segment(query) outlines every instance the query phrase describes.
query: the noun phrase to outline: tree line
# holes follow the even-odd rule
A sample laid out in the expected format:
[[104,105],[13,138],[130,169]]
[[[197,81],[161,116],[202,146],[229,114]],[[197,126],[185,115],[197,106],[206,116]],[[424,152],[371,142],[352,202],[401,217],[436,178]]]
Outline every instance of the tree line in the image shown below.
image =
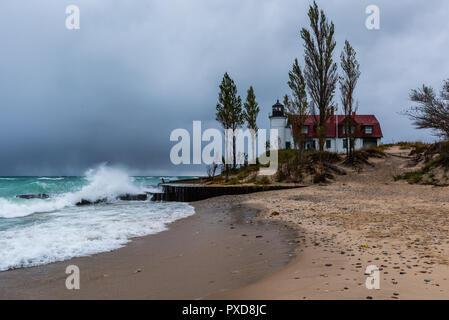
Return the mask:
[[[343,72],[341,77],[338,73],[338,68],[333,56],[336,46],[334,25],[315,2],[309,7],[308,15],[309,21],[309,28],[301,28],[300,35],[304,48],[304,65],[302,69],[297,58],[288,74],[289,79],[287,83],[292,93],[284,95],[284,103],[290,124],[297,129],[293,130],[295,146],[301,155],[304,148],[304,135],[303,130],[308,114],[314,115],[315,128],[319,138],[319,151],[324,152],[325,135],[327,123],[332,114],[332,108],[336,109],[337,105],[334,100],[335,93],[338,83],[345,117],[345,134],[348,142],[347,153],[350,158],[354,150],[353,141],[355,123],[352,115],[357,107],[354,97],[356,85],[360,75],[360,67],[354,49],[347,40],[340,56],[340,65]],[[238,130],[246,122],[249,129],[257,130],[257,117],[260,110],[255,95],[253,87],[248,88],[246,101],[243,105],[234,82],[226,72],[221,83],[216,111],[216,119],[224,129]],[[235,140],[235,135],[233,141],[233,167],[236,167]],[[226,166],[227,173],[230,166]]]
[[[253,135],[258,131],[257,118],[260,111],[256,98],[254,90],[251,85],[247,92],[247,96],[242,109],[242,100],[237,91],[237,86],[226,72],[219,87],[220,88],[218,100],[216,107],[216,119],[225,130],[232,130],[232,132],[242,127],[245,122]],[[233,168],[236,168],[237,159],[236,150],[236,136],[232,134],[232,164]],[[230,165],[223,161],[225,163],[226,179],[228,179],[229,175]],[[255,136],[253,136],[252,142],[253,154],[255,154],[254,145]],[[227,137],[226,135],[226,144],[228,144]]]

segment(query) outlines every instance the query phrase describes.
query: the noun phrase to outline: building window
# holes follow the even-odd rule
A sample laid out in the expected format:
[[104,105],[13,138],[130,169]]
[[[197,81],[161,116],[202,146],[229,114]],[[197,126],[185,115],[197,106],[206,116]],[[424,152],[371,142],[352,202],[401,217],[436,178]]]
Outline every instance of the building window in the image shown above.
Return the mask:
[[326,149],[331,149],[331,140],[326,140]]
[[286,148],[287,150],[291,149],[291,142],[286,142]]
[[365,134],[372,134],[373,132],[373,127],[371,126],[365,126]]
[[303,134],[308,134],[309,132],[309,127],[310,126],[307,125],[303,126],[302,131]]

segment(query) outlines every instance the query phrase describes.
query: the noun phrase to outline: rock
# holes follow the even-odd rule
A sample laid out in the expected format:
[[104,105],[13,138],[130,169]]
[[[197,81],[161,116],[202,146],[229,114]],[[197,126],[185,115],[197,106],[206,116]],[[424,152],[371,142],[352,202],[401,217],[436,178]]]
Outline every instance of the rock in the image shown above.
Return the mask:
[[126,194],[118,197],[118,199],[122,200],[123,201],[145,201],[148,199],[148,195],[146,194],[138,194],[134,195],[130,194]]
[[25,199],[48,199],[50,196],[47,194],[28,194],[26,195],[17,195],[16,198]]
[[279,212],[275,211],[271,213],[271,216],[279,216]]
[[333,265],[329,263],[324,265],[327,267],[331,267]]
[[99,199],[95,201],[91,201],[89,200],[83,199],[77,203],[76,202],[76,206],[84,206],[98,204],[106,202],[108,200],[105,198],[103,199]]

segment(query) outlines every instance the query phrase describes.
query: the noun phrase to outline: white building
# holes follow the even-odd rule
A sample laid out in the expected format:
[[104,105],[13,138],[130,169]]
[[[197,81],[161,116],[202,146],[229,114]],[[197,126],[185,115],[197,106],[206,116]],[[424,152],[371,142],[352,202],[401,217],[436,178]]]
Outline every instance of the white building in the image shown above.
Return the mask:
[[[380,145],[381,140],[383,136],[380,124],[374,115],[358,115],[354,114],[350,117],[354,124],[350,127],[354,137],[353,142],[356,150],[365,147]],[[347,142],[345,131],[345,115],[332,115],[327,122],[324,147],[325,151],[342,153],[346,152]],[[298,128],[293,127],[290,123],[285,113],[284,106],[278,101],[272,108],[272,114],[269,116],[270,120],[270,129],[278,129],[280,149],[290,149],[294,147],[294,142],[293,135]],[[316,125],[319,116],[309,115],[306,120],[303,128],[304,144],[306,150],[313,150],[318,149],[319,144],[318,139],[318,135],[316,131]]]

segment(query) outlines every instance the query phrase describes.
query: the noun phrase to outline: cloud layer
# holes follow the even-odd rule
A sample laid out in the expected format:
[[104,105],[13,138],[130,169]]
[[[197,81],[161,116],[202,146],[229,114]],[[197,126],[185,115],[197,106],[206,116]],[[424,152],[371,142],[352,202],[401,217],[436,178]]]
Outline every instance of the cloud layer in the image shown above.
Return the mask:
[[[170,132],[176,128],[191,128],[193,120],[203,120],[203,127],[215,127],[215,108],[219,83],[224,72],[228,71],[237,84],[241,95],[245,97],[248,86],[253,85],[261,108],[259,126],[266,129],[269,125],[267,116],[272,104],[287,92],[287,74],[295,57],[302,61],[302,43],[299,36],[300,27],[307,26],[308,1],[247,1],[151,0],[108,1],[92,0],[63,1],[59,0],[21,1],[5,0],[0,3],[0,146],[0,175],[79,174],[88,168],[105,161],[130,167],[137,174],[186,174],[204,171],[202,167],[174,167],[169,164]],[[381,122],[386,142],[404,140],[432,140],[429,132],[415,130],[407,119],[397,113],[410,105],[408,98],[409,90],[424,83],[440,88],[443,79],[449,78],[449,18],[449,1],[435,0],[431,4],[417,0],[401,4],[391,1],[318,1],[336,25],[337,49],[336,60],[346,38],[356,48],[362,72],[357,93],[361,113],[374,113]],[[70,4],[78,5],[81,12],[81,30],[71,32],[65,28],[65,7]],[[365,7],[373,3],[380,7],[381,30],[372,31],[365,29]]]

